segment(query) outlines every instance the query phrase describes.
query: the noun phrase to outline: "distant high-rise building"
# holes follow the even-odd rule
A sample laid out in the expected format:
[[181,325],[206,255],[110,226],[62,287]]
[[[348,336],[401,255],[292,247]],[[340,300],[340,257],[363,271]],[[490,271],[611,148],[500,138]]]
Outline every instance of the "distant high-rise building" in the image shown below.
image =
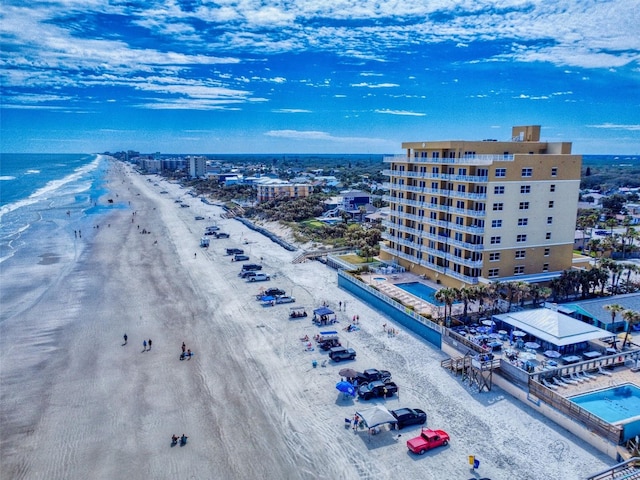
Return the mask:
[[206,157],[200,156],[191,156],[187,157],[189,164],[189,174],[191,178],[200,178],[206,176]]
[[571,142],[540,142],[540,126],[512,127],[512,140],[405,142],[406,155],[387,157],[390,194],[384,198],[390,202],[390,219],[382,223],[387,227],[380,257],[399,264],[414,273],[424,275],[445,285],[458,287],[483,282],[519,280],[538,282],[551,280],[572,266],[573,248],[582,156],[571,154]]

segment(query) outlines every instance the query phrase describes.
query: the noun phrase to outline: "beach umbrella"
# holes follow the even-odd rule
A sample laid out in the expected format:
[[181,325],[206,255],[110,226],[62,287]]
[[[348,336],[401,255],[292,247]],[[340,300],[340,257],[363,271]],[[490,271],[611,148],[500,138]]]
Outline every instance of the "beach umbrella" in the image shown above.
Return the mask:
[[514,337],[522,337],[526,336],[526,333],[522,331],[514,331],[513,334]]
[[495,323],[491,320],[487,319],[483,320],[482,319],[481,323],[486,326],[493,326],[494,324]]
[[491,328],[487,326],[477,327],[476,331],[481,333],[484,334],[488,333],[491,329]]
[[355,387],[350,383],[345,381],[341,381],[336,384],[336,389],[341,392],[345,394],[348,394],[355,397],[356,393]]
[[539,344],[535,342],[526,342],[525,345],[526,348],[532,349],[536,349],[540,348],[540,344]]
[[558,358],[561,356],[560,352],[553,350],[548,350],[544,352],[544,356],[548,357],[549,358]]
[[488,335],[490,336],[488,337],[495,338],[496,338],[496,339],[501,337],[501,334],[499,333],[492,333]]
[[343,368],[338,372],[341,377],[350,378],[355,378],[358,376],[358,372],[352,368]]

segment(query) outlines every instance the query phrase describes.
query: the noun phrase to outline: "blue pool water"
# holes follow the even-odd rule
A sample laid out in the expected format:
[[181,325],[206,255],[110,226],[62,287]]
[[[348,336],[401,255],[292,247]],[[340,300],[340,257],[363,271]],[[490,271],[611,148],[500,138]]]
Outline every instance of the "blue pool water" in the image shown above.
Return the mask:
[[625,384],[620,386],[605,389],[590,393],[575,396],[570,398],[570,400],[591,413],[601,418],[609,423],[614,423],[640,415],[640,389],[632,384]]
[[395,286],[401,289],[434,305],[443,306],[444,304],[440,302],[435,299],[435,294],[437,290],[419,282],[411,282],[409,283],[403,283],[395,284]]

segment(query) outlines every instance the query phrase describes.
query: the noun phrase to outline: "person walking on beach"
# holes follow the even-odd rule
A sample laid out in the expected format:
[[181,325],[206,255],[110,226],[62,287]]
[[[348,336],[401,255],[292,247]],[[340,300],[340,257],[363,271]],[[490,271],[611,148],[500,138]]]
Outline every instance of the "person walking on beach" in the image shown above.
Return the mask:
[[148,349],[151,350],[152,345],[152,341],[150,338],[148,341]]
[[182,344],[182,353],[185,353],[186,349],[186,346],[184,342]]
[[143,344],[144,350],[142,351],[146,351],[147,349],[147,341],[145,340],[143,340]]
[[128,338],[128,337],[126,333],[125,333],[123,337],[124,339],[124,343],[126,346]]

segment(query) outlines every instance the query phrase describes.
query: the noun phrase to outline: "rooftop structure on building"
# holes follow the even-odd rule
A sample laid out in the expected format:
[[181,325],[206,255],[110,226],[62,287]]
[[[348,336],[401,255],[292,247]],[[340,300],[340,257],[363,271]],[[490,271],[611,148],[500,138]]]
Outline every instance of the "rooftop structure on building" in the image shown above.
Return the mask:
[[448,286],[461,286],[517,279],[532,282],[545,282],[560,275],[562,271],[572,267],[574,237],[582,156],[571,154],[571,142],[540,142],[540,126],[513,127],[510,141],[465,141],[461,140],[406,142],[402,144],[406,154],[384,158],[390,168],[384,171],[389,177],[389,195],[384,197],[390,204],[390,217],[382,223],[387,227],[381,252],[382,258]]

